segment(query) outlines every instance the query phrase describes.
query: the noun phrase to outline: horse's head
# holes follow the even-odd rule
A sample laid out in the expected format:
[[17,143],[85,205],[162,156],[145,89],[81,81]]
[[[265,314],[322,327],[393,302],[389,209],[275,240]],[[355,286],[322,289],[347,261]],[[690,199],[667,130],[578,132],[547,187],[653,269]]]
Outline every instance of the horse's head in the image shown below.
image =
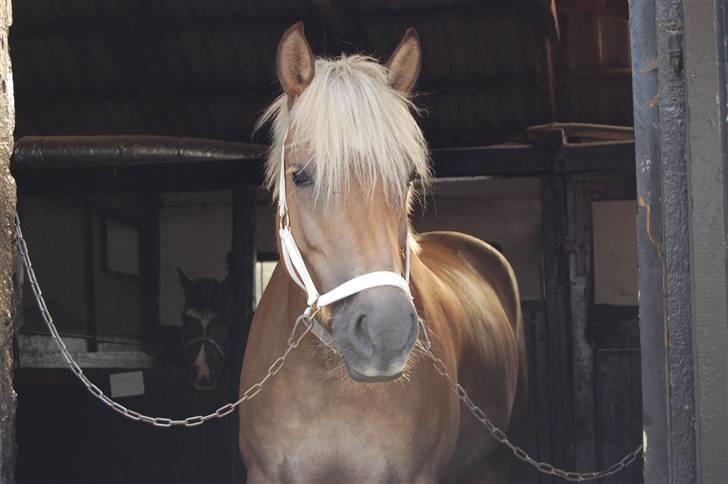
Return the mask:
[[192,367],[192,379],[194,387],[199,390],[209,390],[215,388],[220,371],[225,361],[229,345],[229,332],[231,323],[230,302],[229,292],[225,282],[221,282],[211,279],[200,279],[190,280],[179,267],[178,274],[184,293],[185,299],[182,315],[182,339],[186,362]]
[[[423,135],[412,114],[414,107],[408,96],[419,72],[421,52],[417,33],[410,28],[386,65],[364,56],[344,56],[332,60],[314,59],[300,22],[285,33],[278,47],[277,70],[284,93],[266,112],[259,123],[274,119],[274,141],[267,171],[269,186],[278,194],[281,149],[285,146],[284,169],[288,211],[286,219],[316,287],[326,292],[360,275],[377,271],[404,273],[406,244],[410,243],[408,217],[413,178],[427,181],[429,174],[427,150]],[[330,324],[336,346],[344,358],[351,378],[361,381],[384,381],[397,378],[403,371],[417,338],[418,320],[411,298],[402,288],[381,286],[358,292],[325,308],[324,317]]]

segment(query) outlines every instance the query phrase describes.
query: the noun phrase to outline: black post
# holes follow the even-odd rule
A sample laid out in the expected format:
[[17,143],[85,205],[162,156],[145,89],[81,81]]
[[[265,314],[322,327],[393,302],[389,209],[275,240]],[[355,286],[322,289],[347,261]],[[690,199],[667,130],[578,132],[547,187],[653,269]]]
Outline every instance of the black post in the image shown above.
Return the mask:
[[[256,188],[251,186],[246,186],[233,189],[232,232],[232,252],[230,272],[230,277],[232,284],[233,302],[231,338],[232,343],[230,356],[233,382],[231,398],[238,399],[238,386],[244,353],[253,313],[255,268],[256,256],[255,236],[256,230]],[[238,449],[236,432],[230,447],[234,453],[233,457],[235,478],[242,482],[244,478],[241,460]]]
[[15,428],[16,395],[13,385],[14,359],[14,324],[15,304],[13,287],[14,273],[16,269],[16,257],[14,232],[16,205],[16,189],[15,182],[9,171],[9,164],[13,143],[14,118],[13,95],[12,84],[11,63],[8,48],[8,30],[12,21],[11,0],[0,0],[0,78],[1,82],[0,97],[0,272],[0,284],[0,483],[13,483],[16,457]]
[[636,173],[638,208],[637,228],[639,279],[639,305],[642,375],[643,422],[645,439],[648,443],[644,451],[644,478],[647,483],[668,482],[669,471],[668,414],[669,389],[666,372],[667,361],[666,334],[663,303],[665,284],[663,279],[664,261],[662,237],[661,174],[657,123],[659,122],[657,103],[657,58],[655,14],[655,0],[630,0],[630,33],[631,37]]
[[637,219],[640,278],[640,307],[646,482],[728,482],[727,446],[725,436],[728,420],[726,385],[728,378],[728,324],[728,289],[726,273],[726,94],[725,1],[632,0],[630,4],[636,146],[636,166],[639,210]]
[[[568,256],[564,249],[568,225],[565,176],[561,174],[549,174],[542,177],[541,190],[544,248],[544,272],[547,334],[549,401],[543,410],[548,416],[548,428],[541,429],[550,436],[550,449],[542,449],[542,459],[549,459],[558,466],[574,469],[575,463],[574,453],[575,439],[573,397],[572,361],[570,294]],[[542,477],[541,482],[558,482],[555,478]]]

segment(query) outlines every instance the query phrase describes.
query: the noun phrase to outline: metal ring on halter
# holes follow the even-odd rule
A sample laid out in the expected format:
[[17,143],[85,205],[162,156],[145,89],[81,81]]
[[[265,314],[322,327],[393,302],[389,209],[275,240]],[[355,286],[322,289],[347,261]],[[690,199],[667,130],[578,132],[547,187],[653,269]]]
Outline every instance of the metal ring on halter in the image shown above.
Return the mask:
[[280,217],[280,228],[286,228],[290,229],[290,218],[287,208]]
[[427,352],[430,351],[432,345],[429,333],[424,323],[423,319],[418,317],[418,325],[422,331],[424,341],[424,345],[418,342],[422,349]]

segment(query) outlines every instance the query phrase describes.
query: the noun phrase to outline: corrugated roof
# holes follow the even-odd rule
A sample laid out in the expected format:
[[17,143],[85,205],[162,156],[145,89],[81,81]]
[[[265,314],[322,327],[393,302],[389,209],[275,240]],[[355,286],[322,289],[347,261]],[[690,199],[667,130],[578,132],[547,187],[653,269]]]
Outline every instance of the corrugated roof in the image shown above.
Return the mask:
[[631,125],[631,92],[628,26],[624,14],[627,0],[561,0],[557,3],[562,41],[552,47],[541,0],[498,1],[448,0],[150,0],[25,0],[14,2],[14,23],[10,37],[15,83],[18,135],[156,134],[248,141],[257,115],[278,94],[274,62],[276,45],[283,31],[298,18],[305,21],[307,35],[316,53],[367,52],[385,60],[408,26],[415,26],[422,39],[424,58],[418,101],[428,110],[422,122],[432,146],[471,146],[505,141],[528,126],[556,121],[576,121],[623,125]]

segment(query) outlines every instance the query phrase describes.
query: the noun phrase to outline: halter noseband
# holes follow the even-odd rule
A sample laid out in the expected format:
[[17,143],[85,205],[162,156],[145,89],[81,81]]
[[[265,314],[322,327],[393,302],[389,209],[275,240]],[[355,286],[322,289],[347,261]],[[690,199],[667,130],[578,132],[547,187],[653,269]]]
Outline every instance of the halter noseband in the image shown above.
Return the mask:
[[[285,159],[285,143],[286,135],[284,135],[281,149],[278,204],[280,224],[279,233],[283,258],[288,272],[295,283],[307,292],[307,306],[304,316],[312,317],[316,310],[370,288],[388,286],[399,288],[412,298],[409,286],[410,264],[410,252],[408,240],[405,240],[404,278],[401,274],[389,271],[379,271],[367,273],[356,277],[341,284],[323,294],[319,293],[312,279],[290,229],[290,216],[288,211],[286,194]],[[313,319],[312,332],[324,343],[336,351],[332,333],[315,319]]]
[[226,355],[224,350],[220,344],[212,338],[207,336],[203,336],[199,337],[193,338],[192,339],[184,343],[184,350],[197,343],[201,343],[203,346],[207,344],[213,347],[216,351],[220,357],[223,362],[226,360]]

